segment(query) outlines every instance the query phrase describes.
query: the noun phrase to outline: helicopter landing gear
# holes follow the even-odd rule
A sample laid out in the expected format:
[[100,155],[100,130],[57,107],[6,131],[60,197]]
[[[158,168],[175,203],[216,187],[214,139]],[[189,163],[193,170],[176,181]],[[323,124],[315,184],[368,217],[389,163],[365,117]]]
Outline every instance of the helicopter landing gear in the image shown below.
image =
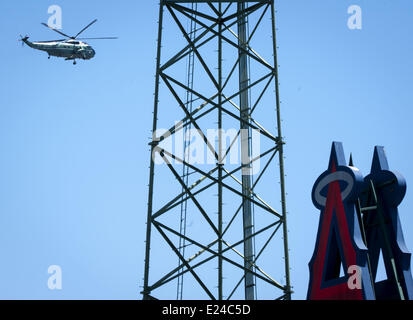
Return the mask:
[[73,65],[76,65],[77,63],[75,59],[73,62]]
[[48,59],[50,59],[50,56],[48,56]]

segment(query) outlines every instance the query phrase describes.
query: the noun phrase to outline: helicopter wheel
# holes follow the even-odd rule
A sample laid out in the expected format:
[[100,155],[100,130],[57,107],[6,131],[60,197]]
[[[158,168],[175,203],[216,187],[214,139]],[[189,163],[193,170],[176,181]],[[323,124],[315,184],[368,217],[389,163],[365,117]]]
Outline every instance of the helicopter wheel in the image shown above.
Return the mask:
[[74,59],[73,65],[76,65],[77,63]]
[[50,56],[48,56],[48,59],[50,59]]

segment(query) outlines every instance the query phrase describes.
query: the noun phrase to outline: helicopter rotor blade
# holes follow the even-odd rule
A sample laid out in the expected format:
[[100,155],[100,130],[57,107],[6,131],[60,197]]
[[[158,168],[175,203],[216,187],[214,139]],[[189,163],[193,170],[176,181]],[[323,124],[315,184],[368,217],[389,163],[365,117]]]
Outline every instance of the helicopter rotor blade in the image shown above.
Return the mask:
[[96,19],[94,20],[81,30],[77,35],[72,38],[75,39],[88,28],[98,20]]
[[96,37],[92,38],[77,38],[77,40],[103,40],[118,39],[118,37]]
[[69,36],[66,34],[54,28],[49,26],[49,25],[45,23],[41,23],[41,24],[50,29],[68,38],[74,38],[70,36]]

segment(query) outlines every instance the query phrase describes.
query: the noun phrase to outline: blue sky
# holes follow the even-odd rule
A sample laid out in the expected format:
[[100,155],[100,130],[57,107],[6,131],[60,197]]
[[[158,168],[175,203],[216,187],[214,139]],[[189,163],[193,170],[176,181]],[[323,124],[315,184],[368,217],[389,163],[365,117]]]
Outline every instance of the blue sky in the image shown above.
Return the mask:
[[[158,5],[156,1],[19,1],[0,4],[0,34],[2,39],[0,89],[0,251],[2,256],[0,270],[0,299],[137,299],[142,284],[149,158],[148,144],[152,120]],[[305,299],[308,280],[308,263],[313,251],[318,223],[318,213],[311,201],[311,189],[315,180],[327,167],[331,141],[343,141],[347,157],[352,151],[355,164],[365,175],[369,172],[374,145],[385,145],[391,168],[402,173],[408,182],[407,194],[399,209],[407,247],[413,250],[412,203],[409,181],[413,181],[411,138],[413,70],[411,33],[413,29],[413,3],[408,0],[343,0],[339,1],[317,0],[277,0],[277,19],[283,127],[285,138],[287,199],[292,280],[296,299]],[[20,34],[29,35],[31,40],[56,39],[56,35],[39,24],[48,20],[47,8],[55,3],[63,8],[63,31],[73,35],[96,17],[99,21],[84,36],[119,36],[119,40],[91,42],[97,53],[92,61],[79,61],[77,65],[55,58],[48,60],[46,54],[20,45],[17,41]],[[63,290],[51,291],[47,287],[49,265],[61,265],[63,273]],[[363,15],[362,30],[349,30],[347,8],[353,4],[360,5]],[[161,263],[160,257],[154,257],[154,264]]]

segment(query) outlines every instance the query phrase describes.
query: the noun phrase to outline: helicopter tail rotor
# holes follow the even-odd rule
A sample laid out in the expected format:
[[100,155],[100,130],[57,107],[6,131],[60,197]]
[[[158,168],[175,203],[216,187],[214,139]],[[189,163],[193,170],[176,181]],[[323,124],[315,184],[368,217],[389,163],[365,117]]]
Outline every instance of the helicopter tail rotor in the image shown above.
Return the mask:
[[20,39],[18,41],[22,42],[22,46],[24,46],[24,44],[29,38],[30,37],[26,35],[24,38],[21,34],[20,36]]

